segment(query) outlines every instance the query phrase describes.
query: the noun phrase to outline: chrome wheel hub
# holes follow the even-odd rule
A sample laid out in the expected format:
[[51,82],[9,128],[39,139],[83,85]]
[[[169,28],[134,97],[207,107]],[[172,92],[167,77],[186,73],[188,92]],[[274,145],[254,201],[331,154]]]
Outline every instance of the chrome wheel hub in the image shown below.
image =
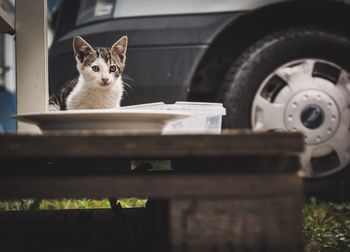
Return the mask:
[[321,91],[315,90],[307,90],[296,94],[290,100],[286,106],[285,111],[285,120],[286,128],[290,131],[302,131],[305,136],[305,143],[311,145],[320,144],[328,140],[333,136],[337,129],[339,124],[339,112],[335,102],[329,95]]
[[279,130],[295,132],[303,132],[305,138],[306,150],[302,157],[302,163],[303,167],[299,174],[306,177],[322,177],[341,170],[350,163],[350,84],[349,73],[337,65],[323,60],[311,59],[305,59],[288,63],[280,67],[264,80],[254,99],[252,109],[252,127],[256,130]]

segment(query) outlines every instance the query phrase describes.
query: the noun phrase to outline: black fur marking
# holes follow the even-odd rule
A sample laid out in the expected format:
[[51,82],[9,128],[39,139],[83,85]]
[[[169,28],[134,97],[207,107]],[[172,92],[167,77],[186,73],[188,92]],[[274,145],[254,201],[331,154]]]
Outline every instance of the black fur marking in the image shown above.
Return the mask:
[[82,64],[86,58],[93,56],[93,52],[91,51],[91,47],[84,45],[81,46],[76,49],[75,55],[79,60]]
[[72,91],[74,89],[78,82],[78,79],[74,79],[66,83],[61,90],[57,95],[52,95],[49,100],[49,104],[52,105],[57,105],[60,109],[61,110],[67,110],[67,98]]
[[97,56],[93,53],[87,55],[85,55],[83,63],[83,66],[91,66],[91,64],[95,61],[96,57]]
[[108,49],[106,48],[95,48],[96,54],[98,59],[98,57],[100,57],[104,59],[106,63],[110,63],[109,62],[111,58],[111,55]]

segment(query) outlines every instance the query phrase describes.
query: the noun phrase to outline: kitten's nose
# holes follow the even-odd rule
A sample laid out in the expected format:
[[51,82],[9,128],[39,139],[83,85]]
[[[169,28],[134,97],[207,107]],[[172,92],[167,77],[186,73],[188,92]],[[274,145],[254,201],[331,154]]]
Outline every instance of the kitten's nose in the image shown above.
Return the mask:
[[102,78],[102,81],[105,83],[107,83],[109,79],[107,78]]

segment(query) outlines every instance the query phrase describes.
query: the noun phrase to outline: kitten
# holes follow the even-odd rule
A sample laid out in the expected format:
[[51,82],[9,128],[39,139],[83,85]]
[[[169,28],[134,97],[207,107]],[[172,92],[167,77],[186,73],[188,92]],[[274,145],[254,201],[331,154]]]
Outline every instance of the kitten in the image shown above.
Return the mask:
[[58,110],[91,109],[103,109],[116,108],[120,107],[120,103],[124,90],[121,75],[125,67],[126,53],[128,38],[124,36],[114,43],[111,48],[92,48],[81,36],[76,36],[73,41],[73,49],[76,61],[76,66],[79,73],[79,77],[65,84],[58,95],[51,96],[49,102],[49,111]]

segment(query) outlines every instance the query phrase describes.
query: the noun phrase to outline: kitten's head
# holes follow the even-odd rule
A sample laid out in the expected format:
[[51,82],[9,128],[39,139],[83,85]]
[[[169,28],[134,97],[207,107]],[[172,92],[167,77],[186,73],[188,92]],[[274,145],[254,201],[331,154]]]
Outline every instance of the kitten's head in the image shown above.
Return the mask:
[[89,45],[84,39],[79,36],[76,36],[73,41],[73,49],[77,64],[77,68],[79,72],[85,83],[94,87],[101,88],[108,88],[114,85],[116,81],[121,75],[125,67],[126,53],[128,38],[125,36],[121,37],[118,41],[113,44],[111,48],[94,48]]

